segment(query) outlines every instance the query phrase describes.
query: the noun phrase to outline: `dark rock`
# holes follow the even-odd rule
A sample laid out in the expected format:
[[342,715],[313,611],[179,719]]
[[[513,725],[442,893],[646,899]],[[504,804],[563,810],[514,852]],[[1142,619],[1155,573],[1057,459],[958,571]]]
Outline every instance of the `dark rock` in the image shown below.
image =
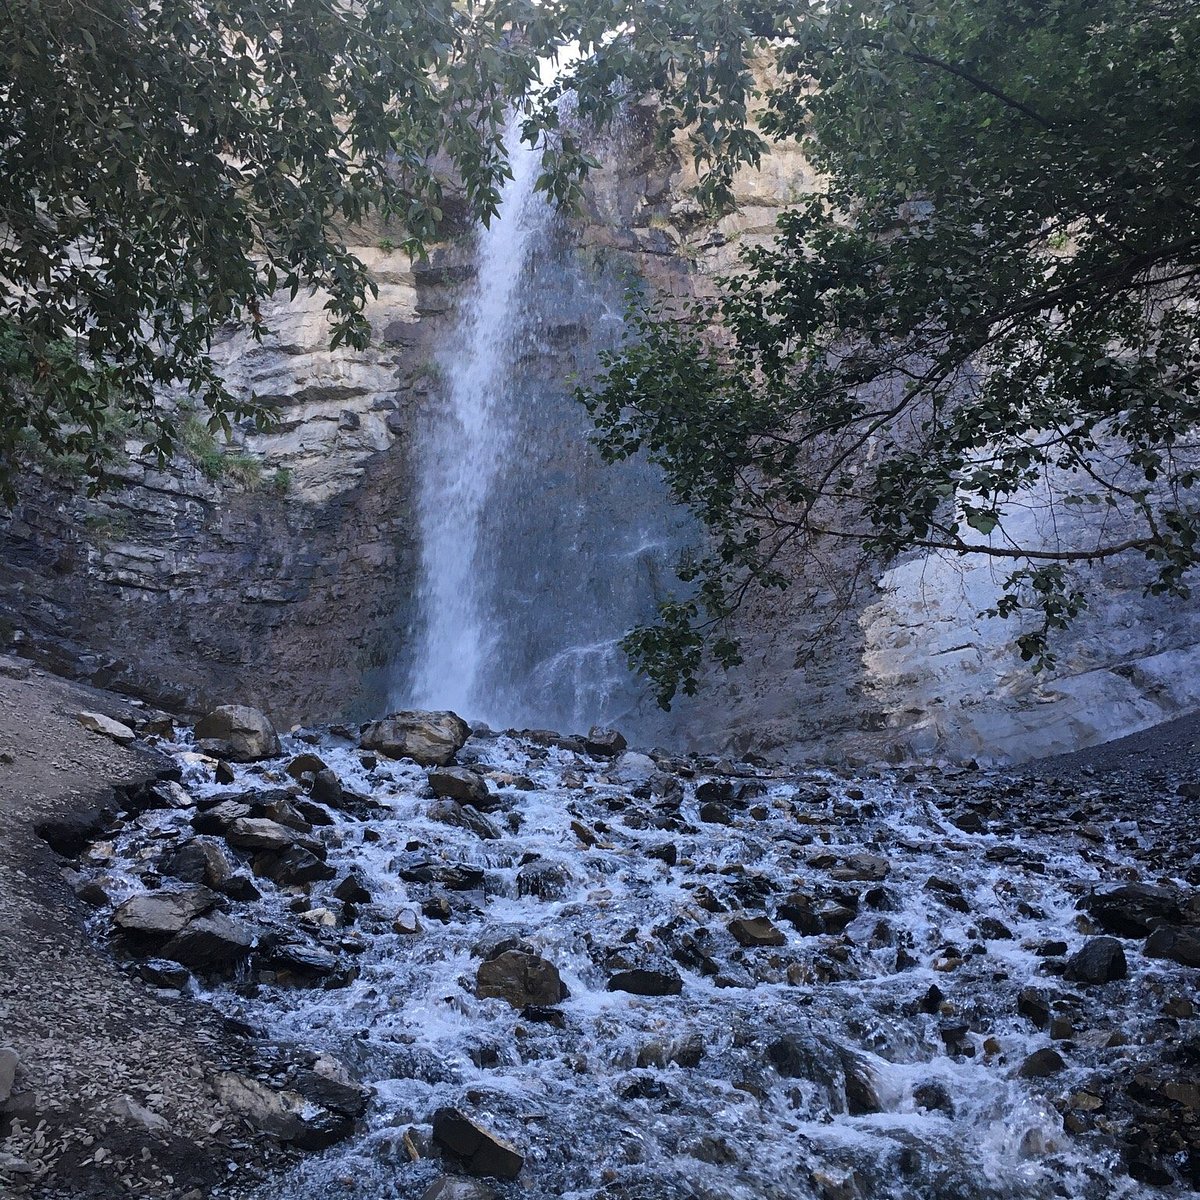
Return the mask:
[[930,1111],[942,1111],[953,1117],[955,1110],[953,1100],[945,1085],[935,1080],[929,1080],[917,1084],[913,1089],[913,1100],[918,1107]]
[[1099,937],[1088,940],[1068,961],[1064,975],[1066,979],[1087,984],[1101,984],[1125,978],[1129,972],[1121,943],[1112,937]]
[[209,835],[224,834],[227,828],[237,820],[250,818],[252,810],[250,806],[239,801],[229,799],[220,802],[198,813],[192,820],[192,827],[197,833]]
[[786,943],[786,936],[766,917],[748,919],[740,918],[729,921],[727,927],[729,932],[742,947],[780,946]]
[[733,819],[729,809],[719,803],[711,801],[701,804],[699,811],[699,817],[701,821],[714,824],[730,825]]
[[675,866],[678,861],[678,852],[675,843],[665,843],[660,845],[648,848],[645,852],[648,858],[653,858],[661,861],[670,866]]
[[228,763],[223,760],[218,760],[214,772],[214,779],[217,784],[224,786],[232,785],[236,780],[236,774],[233,768]]
[[473,805],[482,812],[494,806],[495,802],[488,790],[485,779],[476,772],[464,767],[445,767],[429,771],[428,781],[435,796]]
[[1044,1029],[1049,1027],[1051,1016],[1051,1009],[1049,999],[1036,988],[1028,987],[1022,989],[1018,997],[1017,1008],[1018,1013],[1032,1022],[1037,1028]]
[[1066,1063],[1058,1052],[1048,1047],[1033,1052],[1024,1059],[1018,1071],[1018,1076],[1027,1079],[1046,1078],[1065,1069]]
[[213,888],[221,888],[233,877],[234,869],[222,846],[217,842],[204,837],[197,837],[185,843],[166,859],[161,868],[163,873],[188,883],[203,884]]
[[148,959],[138,964],[138,973],[141,978],[152,985],[157,987],[181,990],[185,988],[190,978],[190,973],[186,967],[171,961],[160,959]]
[[241,817],[231,822],[225,830],[225,836],[230,845],[245,849],[264,850],[279,852],[298,845],[315,852],[321,845],[313,839],[304,837],[301,831],[268,818]]
[[1146,956],[1154,958],[1164,958],[1189,967],[1200,967],[1200,937],[1195,932],[1176,930],[1164,926],[1154,931],[1145,942],[1143,952]]
[[1123,937],[1144,937],[1163,924],[1178,924],[1182,918],[1180,893],[1172,889],[1139,883],[1131,883],[1104,892],[1093,892],[1079,901],[1078,907],[1088,913],[1096,924],[1107,933]]
[[287,775],[300,782],[304,775],[316,776],[319,772],[327,769],[327,764],[316,753],[305,752],[298,755],[289,761],[285,768]]
[[476,1176],[515,1179],[524,1165],[524,1158],[511,1144],[472,1121],[457,1108],[443,1107],[435,1112],[433,1120],[433,1138],[442,1150],[456,1159],[466,1173]]
[[641,968],[635,968],[618,972],[611,977],[607,984],[607,990],[611,992],[619,991],[641,996],[656,997],[682,994],[682,979],[678,972],[669,968],[664,970]]
[[399,870],[399,877],[406,882],[438,884],[451,890],[460,891],[475,890],[483,886],[485,876],[482,870],[468,864],[432,862],[427,860],[421,860]]
[[274,948],[265,959],[267,965],[287,981],[309,984],[316,981],[331,980],[344,975],[344,964],[334,953],[321,947],[309,944],[287,943]]
[[520,1009],[530,1006],[549,1006],[559,1003],[567,994],[556,967],[548,961],[536,955],[516,950],[509,950],[480,964],[477,974],[476,992],[481,999],[496,998],[504,1000],[515,1008]]
[[552,863],[538,861],[526,865],[519,870],[516,877],[519,896],[531,895],[546,901],[560,900],[565,896],[571,881],[565,868]]
[[358,904],[369,903],[371,899],[371,894],[364,882],[360,873],[355,869],[349,872],[345,878],[340,881],[333,891],[334,897],[345,902]]
[[474,834],[483,840],[498,840],[502,835],[500,828],[492,821],[473,806],[449,799],[442,799],[434,802],[430,807],[428,815],[431,819],[450,826],[464,829]]
[[255,856],[253,863],[255,873],[271,880],[280,886],[287,887],[329,880],[336,877],[335,869],[302,845],[290,845],[280,853],[263,852]]
[[314,775],[312,785],[309,791],[310,798],[319,803],[336,807],[340,806],[344,797],[344,788],[337,774],[331,768],[325,767]]
[[392,758],[408,758],[424,766],[448,766],[470,736],[470,727],[457,714],[447,711],[426,712],[409,710],[395,713],[364,727],[360,736],[360,746]]
[[194,734],[197,744],[201,749],[220,758],[234,762],[249,762],[277,756],[281,751],[278,735],[268,717],[259,710],[244,705],[223,705],[213,710],[196,723]]
[[970,906],[963,894],[960,885],[952,881],[934,876],[928,879],[924,886],[924,890],[932,892],[948,907],[960,912],[966,913],[970,911]]
[[729,804],[734,798],[734,790],[733,783],[728,780],[708,780],[698,785],[695,790],[696,801],[700,803],[712,802],[725,805]]
[[623,735],[614,729],[603,727],[595,726],[590,729],[584,742],[587,752],[596,757],[615,757],[627,749],[627,742]]
[[856,881],[881,882],[890,872],[890,862],[881,856],[864,853],[856,853],[843,858],[841,867],[830,871],[831,878],[841,881]]
[[118,814],[114,805],[100,805],[39,822],[35,826],[35,833],[57,853],[65,858],[75,858],[92,842],[96,840],[111,827]]
[[230,966],[245,957],[254,947],[256,940],[256,930],[221,913],[211,915],[195,919],[163,947],[161,956],[197,969],[220,969]]

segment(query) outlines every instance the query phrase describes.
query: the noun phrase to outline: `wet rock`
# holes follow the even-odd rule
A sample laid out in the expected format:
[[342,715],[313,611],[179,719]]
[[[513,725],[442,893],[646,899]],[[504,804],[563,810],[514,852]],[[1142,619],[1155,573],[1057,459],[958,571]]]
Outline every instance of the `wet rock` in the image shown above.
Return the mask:
[[514,1146],[471,1120],[457,1108],[443,1107],[435,1112],[433,1120],[433,1138],[443,1151],[458,1161],[465,1172],[474,1176],[516,1179],[524,1164],[524,1158]]
[[186,842],[164,861],[161,870],[165,874],[193,884],[204,884],[209,887],[219,889],[234,876],[234,868],[222,846],[217,842],[205,837],[197,837]]
[[1112,937],[1099,937],[1088,940],[1067,962],[1064,978],[1086,984],[1101,984],[1125,978],[1129,972],[1121,943]]
[[1065,1069],[1066,1063],[1060,1054],[1053,1049],[1046,1047],[1033,1052],[1024,1059],[1017,1073],[1020,1078],[1033,1079],[1049,1077]]
[[564,898],[570,884],[570,878],[564,867],[551,863],[538,861],[526,865],[519,870],[516,877],[519,896],[533,896],[546,901],[555,901]]
[[336,877],[337,870],[302,845],[290,845],[280,853],[264,852],[255,856],[253,866],[256,874],[270,879],[280,886],[287,887],[329,880]]
[[399,870],[399,876],[404,882],[437,884],[455,891],[467,891],[482,888],[484,881],[484,871],[468,864],[435,862],[421,859]]
[[1096,925],[1107,933],[1123,937],[1144,937],[1163,924],[1177,924],[1182,920],[1181,895],[1173,889],[1139,883],[1131,883],[1109,890],[1091,893],[1079,901],[1078,907],[1089,914]]
[[494,801],[488,790],[485,779],[476,772],[464,767],[446,767],[430,771],[428,777],[429,784],[435,796],[473,805],[481,811],[494,806]]
[[161,953],[163,957],[195,969],[206,970],[219,970],[230,966],[244,958],[254,947],[257,933],[253,928],[222,913],[196,918],[163,947]]
[[730,810],[720,803],[713,801],[702,803],[699,809],[699,817],[702,822],[713,824],[731,825],[733,819]]
[[856,881],[881,882],[890,872],[890,862],[881,856],[864,853],[854,853],[842,859],[841,866],[830,871],[830,878],[841,881]]
[[148,959],[138,964],[138,975],[148,983],[156,987],[180,990],[185,988],[190,978],[190,973],[186,967],[178,963],[162,959]]
[[1039,990],[1032,987],[1025,987],[1019,994],[1017,1004],[1017,1010],[1020,1015],[1024,1016],[1038,1028],[1044,1029],[1049,1026],[1051,1015],[1050,1000]]
[[118,814],[115,806],[106,804],[89,807],[39,822],[33,827],[38,837],[49,844],[56,853],[67,858],[74,858],[80,855],[87,846],[111,827]]
[[727,805],[734,799],[734,787],[732,782],[728,780],[708,780],[696,786],[695,795],[698,803],[712,803]]
[[933,1080],[927,1080],[916,1085],[913,1089],[913,1099],[917,1107],[930,1111],[942,1111],[953,1117],[955,1110],[953,1100],[946,1086],[939,1081]]
[[786,936],[766,917],[748,919],[739,918],[729,922],[727,926],[728,930],[741,946],[746,947],[780,946],[786,943]]
[[224,786],[232,785],[236,780],[236,773],[229,763],[219,759],[214,769],[214,779],[217,784]]
[[498,1194],[491,1188],[477,1180],[444,1176],[437,1180],[423,1193],[421,1200],[497,1200]]
[[123,798],[123,810],[131,815],[137,815],[153,809],[166,809],[183,810],[193,807],[196,802],[177,780],[168,778],[152,780],[144,784],[121,789],[119,793]]
[[262,1131],[305,1150],[324,1149],[350,1134],[354,1127],[354,1116],[316,1105],[298,1091],[290,1089],[276,1090],[251,1077],[238,1073],[226,1072],[216,1078],[213,1084],[222,1103]]
[[222,835],[237,820],[250,818],[252,810],[250,806],[239,801],[227,799],[201,811],[192,820],[192,827],[198,833],[208,835]]
[[225,760],[238,763],[250,762],[277,756],[281,751],[279,738],[269,718],[259,710],[244,705],[223,705],[205,715],[195,726],[194,735],[198,746],[203,750]]
[[881,1107],[873,1071],[865,1060],[848,1050],[805,1032],[784,1034],[770,1043],[767,1048],[767,1060],[783,1078],[803,1079],[812,1082],[824,1089],[835,1109],[843,1108],[852,1115],[881,1111]]
[[275,947],[263,961],[279,975],[285,977],[281,982],[296,982],[308,984],[341,976],[344,971],[344,964],[334,953],[319,946],[300,943],[287,943]]
[[371,893],[367,887],[360,872],[356,869],[352,869],[337,885],[333,891],[334,898],[357,905],[371,902]]
[[314,839],[304,837],[301,831],[268,818],[241,817],[232,821],[225,830],[225,837],[229,844],[244,849],[265,850],[279,852],[298,845],[315,852],[321,845]]
[[943,903],[950,908],[963,913],[969,913],[970,905],[964,896],[960,885],[950,880],[935,876],[930,876],[924,886],[924,890],[931,892]]
[[391,758],[408,758],[424,766],[448,766],[470,736],[470,727],[456,714],[449,711],[424,712],[409,710],[395,713],[362,728],[359,745],[364,749],[375,751]]
[[678,972],[672,969],[635,968],[617,972],[607,981],[607,990],[611,992],[624,992],[645,997],[657,997],[682,994],[682,979]]
[[123,933],[164,939],[178,933],[192,920],[215,906],[221,897],[202,885],[173,890],[164,889],[134,896],[122,903],[113,911],[113,922]]
[[677,846],[673,843],[665,843],[660,845],[648,848],[645,852],[647,857],[659,860],[670,866],[675,866],[678,861],[678,853]]
[[627,742],[623,735],[614,729],[605,727],[595,726],[590,729],[584,742],[587,752],[595,757],[616,757],[626,750]]
[[547,1006],[559,1003],[568,994],[556,967],[544,958],[517,950],[509,950],[480,964],[477,973],[476,992],[480,999],[495,998],[504,1000],[515,1008],[520,1009],[530,1006]]
[[315,774],[309,792],[311,799],[319,803],[339,808],[345,797],[345,790],[337,774],[330,768],[326,767]]
[[492,821],[470,804],[463,804],[451,799],[444,799],[433,802],[428,811],[428,815],[431,819],[450,826],[467,830],[483,840],[498,840],[502,835],[500,828]]
[[314,777],[320,772],[327,769],[327,765],[321,757],[314,753],[304,752],[291,759],[284,769],[287,775],[300,782],[306,774]]
[[83,728],[98,733],[122,744],[128,744],[134,741],[136,736],[134,730],[125,724],[98,712],[82,711],[77,714],[77,720]]
[[997,918],[986,916],[979,919],[978,924],[981,936],[990,940],[1011,940],[1014,936],[1012,930]]
[[76,887],[75,894],[81,901],[93,907],[103,907],[111,904],[120,890],[120,882],[110,877],[103,877],[83,881]]
[[1143,952],[1147,957],[1168,959],[1182,965],[1195,968],[1200,966],[1200,937],[1195,932],[1172,929],[1164,926],[1154,931],[1145,942]]
[[410,909],[405,909],[398,913],[392,924],[393,931],[404,936],[413,936],[421,932],[421,927],[416,912]]

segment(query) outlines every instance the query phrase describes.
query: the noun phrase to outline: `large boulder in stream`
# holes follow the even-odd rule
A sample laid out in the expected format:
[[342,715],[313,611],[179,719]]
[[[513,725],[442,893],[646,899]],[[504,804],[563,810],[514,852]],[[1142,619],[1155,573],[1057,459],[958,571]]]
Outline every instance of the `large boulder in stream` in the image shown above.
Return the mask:
[[521,1009],[529,1006],[542,1007],[555,1005],[567,996],[567,991],[554,964],[534,954],[516,950],[509,950],[480,964],[477,974],[477,994],[481,999],[492,998],[503,999],[514,1008]]
[[216,708],[202,718],[195,726],[194,735],[199,748],[224,760],[236,762],[249,762],[277,756],[282,752],[279,738],[269,718],[261,710],[241,705],[224,705]]
[[165,939],[177,934],[195,918],[214,907],[221,897],[204,886],[196,886],[169,890],[165,889],[133,896],[118,906],[113,913],[113,922],[124,933],[135,937]]
[[365,725],[360,732],[360,746],[392,758],[408,758],[424,766],[448,766],[470,736],[470,728],[462,718],[450,711],[401,711]]
[[444,1107],[435,1112],[433,1119],[433,1139],[442,1150],[458,1162],[465,1173],[476,1176],[506,1179],[516,1179],[524,1164],[524,1158],[514,1146],[473,1121],[456,1108]]

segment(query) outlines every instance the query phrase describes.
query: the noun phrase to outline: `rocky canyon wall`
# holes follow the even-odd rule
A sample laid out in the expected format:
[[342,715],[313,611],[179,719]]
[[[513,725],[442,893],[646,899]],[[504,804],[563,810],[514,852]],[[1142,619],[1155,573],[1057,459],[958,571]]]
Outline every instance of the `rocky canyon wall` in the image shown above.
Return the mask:
[[[231,383],[269,403],[279,419],[269,434],[239,429],[233,448],[196,443],[163,470],[132,453],[111,491],[92,500],[36,469],[25,479],[20,504],[0,525],[0,641],[57,669],[186,710],[233,699],[259,704],[284,723],[358,717],[384,707],[394,667],[405,656],[417,559],[413,435],[422,407],[440,402],[439,351],[473,262],[469,236],[437,249],[428,263],[412,265],[375,229],[357,247],[381,289],[369,312],[376,339],[368,352],[329,351],[321,297],[302,297],[268,315],[276,334],[263,345],[232,336],[216,348]],[[820,577],[800,573],[787,592],[752,595],[740,616],[745,663],[709,680],[706,696],[676,726],[676,742],[704,749],[901,758],[913,755],[1018,759],[1089,744],[1144,727],[1200,705],[1200,623],[1194,603],[1146,599],[1137,563],[1106,567],[1095,606],[1062,641],[1057,672],[1035,678],[1014,652],[1015,625],[983,618],[993,581],[985,568],[919,555],[865,581],[854,604],[844,607],[839,590],[850,565],[833,559]],[[706,219],[689,195],[690,173],[680,157],[652,152],[636,107],[601,156],[610,165],[593,178],[589,211],[571,224],[579,271],[638,277],[662,293],[704,294],[747,241],[770,238],[778,213],[815,185],[812,171],[795,146],[777,145],[760,169],[737,177],[737,210],[717,222]],[[563,326],[539,369],[565,378],[587,355],[588,328]]]

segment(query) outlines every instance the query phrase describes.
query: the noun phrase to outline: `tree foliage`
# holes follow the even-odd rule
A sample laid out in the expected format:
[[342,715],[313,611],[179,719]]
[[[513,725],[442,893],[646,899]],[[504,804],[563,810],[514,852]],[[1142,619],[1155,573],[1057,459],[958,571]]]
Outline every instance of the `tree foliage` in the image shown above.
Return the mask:
[[695,304],[683,315],[651,302],[636,308],[631,341],[607,362],[607,377],[587,400],[610,458],[643,450],[662,465],[675,496],[695,509],[713,532],[710,552],[686,572],[695,590],[664,605],[659,625],[634,632],[626,646],[668,704],[677,687],[693,692],[708,649],[727,665],[738,660],[729,620],[750,585],[782,586],[819,544],[847,543],[884,564],[911,550],[986,557],[1008,565],[995,614],[1024,614],[1017,643],[1036,668],[1053,662],[1051,637],[1087,604],[1080,566],[1124,555],[1145,556],[1152,591],[1185,595],[1200,533],[1196,441],[1200,407],[1200,10],[1188,0],[820,0],[794,9],[763,131],[800,139],[824,178],[819,190],[782,217],[774,244],[749,249],[713,304]]
[[[616,83],[660,92],[664,132],[687,124],[711,194],[718,196],[737,162],[753,161],[762,143],[745,129],[747,31],[733,6],[710,0],[549,0],[88,0],[8,0],[0,18],[0,497],[11,500],[19,450],[31,443],[54,455],[77,454],[93,477],[104,469],[104,431],[117,417],[143,432],[150,448],[167,455],[178,433],[163,392],[184,391],[228,433],[233,419],[263,415],[251,397],[231,394],[207,355],[215,333],[237,326],[266,337],[263,303],[278,292],[323,291],[333,345],[365,346],[371,332],[363,308],[372,287],[363,265],[347,248],[347,230],[374,212],[400,222],[407,251],[419,255],[444,229],[451,202],[484,221],[494,214],[506,167],[502,135],[513,103],[524,113],[527,137],[544,145],[544,189],[569,204],[591,162],[576,136],[562,127],[554,100],[568,86],[576,88],[581,116],[604,122],[621,101]],[[541,86],[539,61],[575,44],[580,53],[554,88]]]

